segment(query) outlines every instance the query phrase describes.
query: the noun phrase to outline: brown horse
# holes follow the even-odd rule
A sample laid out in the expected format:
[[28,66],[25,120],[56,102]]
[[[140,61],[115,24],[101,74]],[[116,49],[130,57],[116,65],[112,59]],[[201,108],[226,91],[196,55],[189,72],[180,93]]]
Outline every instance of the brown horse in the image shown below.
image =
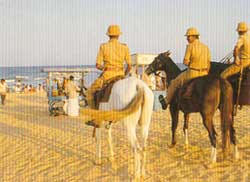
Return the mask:
[[[189,115],[191,113],[200,112],[204,125],[208,132],[210,141],[212,146],[211,156],[211,160],[216,163],[216,134],[213,123],[213,117],[217,109],[221,110],[220,111],[221,119],[222,141],[222,147],[225,155],[229,150],[230,142],[234,144],[235,148],[235,157],[238,158],[238,152],[236,144],[236,140],[235,131],[233,124],[233,91],[231,85],[228,81],[223,79],[218,76],[203,76],[192,80],[181,88],[177,90],[170,104],[170,110],[172,121],[172,146],[176,145],[176,137],[175,135],[178,122],[179,111],[181,110],[184,114],[184,125],[183,129],[184,131],[186,144],[188,145],[187,134]],[[169,52],[158,54],[158,56],[154,60],[148,67],[145,72],[147,74],[156,73],[156,71],[165,71],[167,78],[168,83],[178,75],[182,72],[178,67],[172,60],[169,56]],[[185,93],[186,89],[192,81],[192,91],[189,98],[183,97]]]

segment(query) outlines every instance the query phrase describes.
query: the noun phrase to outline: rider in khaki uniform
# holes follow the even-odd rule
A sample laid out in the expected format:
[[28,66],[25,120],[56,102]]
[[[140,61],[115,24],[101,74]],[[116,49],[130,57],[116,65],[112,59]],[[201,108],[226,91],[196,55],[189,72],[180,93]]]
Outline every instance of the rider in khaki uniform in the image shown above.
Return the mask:
[[209,71],[210,67],[211,56],[210,55],[210,51],[208,47],[199,41],[199,33],[196,28],[189,28],[186,33],[185,35],[189,44],[186,49],[186,51],[183,63],[188,66],[188,69],[184,72],[179,75],[173,80],[171,82],[167,90],[167,96],[165,99],[166,103],[164,103],[164,99],[159,101],[162,103],[163,109],[166,109],[167,106],[171,101],[177,88],[181,87],[183,84],[192,79],[198,77],[207,75]]
[[[110,40],[106,43],[102,44],[99,49],[96,62],[96,68],[103,71],[103,72],[100,77],[96,79],[89,89],[87,90],[86,94],[86,98],[88,103],[91,108],[94,108],[94,101],[93,96],[96,91],[101,89],[105,83],[109,80],[115,77],[120,76],[124,76],[129,73],[129,72],[131,68],[131,60],[128,46],[125,44],[123,44],[118,41],[119,35],[121,35],[120,29],[118,25],[110,25],[106,34],[109,36]],[[127,68],[125,72],[124,70],[124,61],[126,61],[127,65]]]
[[238,25],[237,29],[239,36],[238,41],[235,46],[234,51],[234,64],[229,67],[221,73],[221,77],[226,79],[227,78],[237,73],[238,73],[243,69],[250,66],[250,36],[248,33],[247,35],[248,29],[248,27],[246,23],[244,22],[239,22]]

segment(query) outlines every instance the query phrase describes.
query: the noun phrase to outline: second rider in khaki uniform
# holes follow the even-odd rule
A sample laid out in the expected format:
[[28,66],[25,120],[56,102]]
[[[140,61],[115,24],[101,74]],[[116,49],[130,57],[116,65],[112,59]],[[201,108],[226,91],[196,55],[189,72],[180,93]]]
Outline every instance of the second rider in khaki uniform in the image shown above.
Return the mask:
[[170,103],[174,95],[175,91],[185,83],[192,79],[203,76],[207,75],[209,71],[211,58],[210,51],[208,47],[199,41],[199,33],[196,28],[189,28],[186,33],[185,35],[189,44],[186,49],[186,51],[183,63],[188,66],[188,69],[179,75],[173,80],[171,82],[167,90],[167,96],[165,99],[165,103],[163,99],[161,100],[160,101],[162,105],[163,109],[166,109],[168,104]]

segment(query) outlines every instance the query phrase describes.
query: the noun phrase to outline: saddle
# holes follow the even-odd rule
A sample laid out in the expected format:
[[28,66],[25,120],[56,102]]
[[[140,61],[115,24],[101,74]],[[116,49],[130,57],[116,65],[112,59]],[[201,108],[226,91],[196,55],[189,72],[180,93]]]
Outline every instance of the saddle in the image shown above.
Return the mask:
[[102,88],[103,89],[98,90],[94,93],[94,97],[95,109],[98,109],[99,108],[99,104],[102,102],[108,102],[111,92],[113,86],[115,82],[119,81],[120,80],[126,78],[123,76],[118,76],[116,77],[115,77],[105,82]]

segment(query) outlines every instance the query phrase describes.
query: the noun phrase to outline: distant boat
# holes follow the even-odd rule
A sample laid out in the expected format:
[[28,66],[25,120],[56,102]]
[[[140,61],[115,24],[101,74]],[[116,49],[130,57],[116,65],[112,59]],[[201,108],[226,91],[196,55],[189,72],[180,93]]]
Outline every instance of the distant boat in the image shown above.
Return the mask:
[[14,79],[10,79],[5,81],[8,83],[15,82],[15,80]]
[[27,76],[21,76],[17,75],[16,77],[15,75],[15,81],[20,81],[18,80],[22,81],[27,80],[30,78]]
[[39,78],[34,78],[34,80],[45,80],[47,78],[45,77],[37,77]]

